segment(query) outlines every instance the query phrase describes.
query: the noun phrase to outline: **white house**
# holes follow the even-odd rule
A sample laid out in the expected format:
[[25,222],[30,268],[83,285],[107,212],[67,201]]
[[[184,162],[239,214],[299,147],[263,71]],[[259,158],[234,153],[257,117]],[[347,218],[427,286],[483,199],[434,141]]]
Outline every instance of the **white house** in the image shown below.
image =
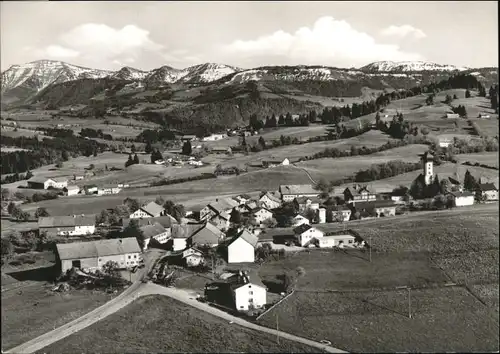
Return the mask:
[[106,187],[101,187],[97,188],[97,195],[105,195],[118,194],[122,189],[122,188],[115,186],[104,186]]
[[344,199],[346,203],[369,202],[376,200],[376,193],[370,190],[365,186],[361,186],[356,184],[351,188],[346,188],[344,191]]
[[235,306],[238,311],[247,311],[253,308],[258,309],[262,308],[266,305],[267,301],[267,289],[262,286],[249,282],[244,284],[234,287],[234,296]]
[[280,207],[281,205],[281,200],[279,195],[276,195],[279,193],[266,192],[265,194],[260,197],[259,201],[263,207],[264,207],[269,210],[275,209]]
[[204,220],[212,218],[213,216],[221,213],[226,212],[230,213],[234,207],[237,207],[240,203],[231,198],[223,198],[221,199],[216,199],[216,201],[207,205],[207,206],[200,211],[200,220]]
[[253,209],[250,213],[254,218],[256,222],[260,225],[262,225],[264,221],[272,218],[273,217],[273,213],[266,209],[261,207],[256,207],[258,208]]
[[494,184],[492,183],[487,183],[483,184],[480,184],[479,187],[481,191],[483,198],[487,201],[498,201],[498,190]]
[[287,158],[286,158],[282,160],[281,159],[269,160],[263,160],[262,162],[262,166],[266,168],[274,167],[279,166],[289,166],[290,164],[290,160]]
[[295,227],[299,226],[303,224],[305,224],[309,225],[310,223],[309,219],[301,215],[298,215],[293,218],[292,226]]
[[320,199],[316,197],[299,197],[294,199],[298,206],[300,211],[303,211],[308,209],[317,210],[319,209],[320,205]]
[[38,177],[34,176],[27,181],[28,188],[35,189],[47,189],[51,187],[53,188],[62,189],[68,186],[68,182],[67,178],[52,178]]
[[318,211],[318,219],[320,224],[326,223],[326,209],[324,208],[319,208]]
[[187,267],[195,267],[203,263],[204,261],[204,257],[203,253],[199,250],[193,247],[190,247],[182,252],[182,258],[184,261]]
[[282,196],[282,200],[286,202],[288,201],[292,201],[296,198],[305,197],[318,197],[319,193],[318,191],[314,189],[312,185],[280,185],[279,190]]
[[61,273],[66,273],[66,271],[72,268],[78,268],[84,271],[94,271],[103,267],[109,260],[117,263],[120,269],[139,265],[141,260],[141,250],[135,237],[121,239],[110,239],[86,242],[79,242],[59,244],[56,245],[57,253],[57,258],[60,265]]
[[344,235],[338,235],[326,236],[317,239],[318,241],[318,246],[321,248],[339,247],[342,248],[346,246],[351,247],[355,246],[354,245],[355,239],[354,235],[346,234]]
[[156,202],[151,202],[145,205],[144,205],[130,215],[129,218],[133,219],[146,218],[157,217],[161,216],[165,214],[165,209],[161,206],[155,203]]
[[248,195],[244,194],[241,194],[234,197],[233,198],[235,201],[239,203],[239,205],[245,204],[252,198]]
[[350,220],[351,215],[351,211],[348,207],[344,206],[337,206],[336,209],[331,211],[332,215],[332,222],[345,222]]
[[301,224],[303,225],[298,226],[293,229],[295,236],[298,242],[302,247],[306,246],[312,242],[316,239],[322,238],[325,234],[323,232],[307,224]]
[[451,195],[454,201],[454,205],[457,207],[462,206],[469,206],[474,204],[474,194],[466,191],[464,192],[450,192],[447,194]]
[[248,262],[253,263],[255,260],[255,248],[257,244],[258,240],[257,236],[253,235],[248,231],[244,229],[237,235],[231,239],[227,245],[227,249],[228,263],[241,263]]
[[170,230],[165,229],[160,223],[157,222],[151,225],[145,225],[139,228],[143,232],[144,238],[144,249],[147,249],[151,239],[155,239],[158,243],[162,244],[166,244],[171,235]]
[[75,215],[71,216],[42,217],[38,219],[39,232],[52,236],[74,236],[91,235],[95,233],[95,216]]
[[201,224],[173,224],[171,228],[172,248],[174,251],[178,251],[186,249],[187,245],[187,239],[195,232],[200,229],[205,225]]
[[70,196],[76,195],[80,192],[80,188],[76,185],[72,185],[65,187],[63,190],[65,194],[65,195]]
[[448,147],[452,144],[452,140],[450,139],[449,139],[441,138],[443,139],[439,139],[439,146],[443,148],[447,148]]
[[203,142],[210,141],[215,141],[224,139],[228,137],[226,133],[225,135],[224,133],[222,134],[212,134],[209,136],[203,138],[202,140]]

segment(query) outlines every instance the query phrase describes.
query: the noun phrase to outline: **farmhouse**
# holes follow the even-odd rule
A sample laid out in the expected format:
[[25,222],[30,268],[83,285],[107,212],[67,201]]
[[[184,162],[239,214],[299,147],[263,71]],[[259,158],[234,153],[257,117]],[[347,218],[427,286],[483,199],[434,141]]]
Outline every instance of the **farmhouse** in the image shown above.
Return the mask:
[[248,195],[246,194],[242,194],[234,197],[232,198],[236,201],[241,205],[246,203],[252,198]]
[[305,217],[301,215],[296,215],[292,220],[292,226],[295,227],[299,226],[303,224],[310,224],[310,220]]
[[350,220],[351,214],[351,209],[344,205],[340,205],[342,206],[338,206],[333,210],[331,212],[331,216],[332,222],[345,222]]
[[39,217],[38,221],[39,233],[45,233],[49,236],[75,236],[90,235],[95,233],[95,216],[74,215],[72,216]]
[[65,195],[67,196],[71,196],[76,195],[80,192],[80,188],[78,186],[74,185],[71,185],[64,188],[63,189]]
[[223,232],[213,225],[209,223],[205,223],[203,226],[193,233],[187,238],[187,245],[190,246],[197,245],[214,247],[218,246],[221,241],[225,236],[224,232]]
[[368,215],[378,217],[391,216],[396,216],[396,210],[397,204],[391,200],[379,200],[377,201],[355,203],[354,207],[357,212],[370,214]]
[[263,160],[262,162],[262,166],[265,168],[267,168],[279,166],[286,166],[290,165],[290,160],[287,158],[286,158],[282,160],[275,159],[273,160]]
[[492,183],[487,183],[483,184],[480,184],[479,187],[480,190],[483,198],[487,201],[498,201],[498,190],[494,184]]
[[315,242],[312,240],[320,238],[324,236],[323,232],[307,224],[303,224],[299,226],[298,226],[293,229],[297,242],[303,247],[308,246],[311,242]]
[[57,257],[60,267],[62,275],[72,268],[78,268],[85,271],[94,271],[103,268],[101,267],[110,261],[116,262],[121,269],[139,264],[141,257],[141,251],[136,238],[132,238],[100,240],[96,241],[59,244],[56,245],[57,253]]
[[318,247],[323,248],[337,247],[342,248],[345,246],[349,246],[351,247],[353,246],[355,241],[355,237],[353,235],[347,234],[343,234],[345,235],[336,235],[326,236],[317,239],[316,243]]
[[459,114],[452,113],[454,114],[447,113],[446,116],[446,118],[450,119],[454,118],[458,118],[460,117]]
[[122,188],[115,186],[103,186],[105,187],[101,187],[97,188],[97,195],[105,195],[118,194],[122,189]]
[[215,226],[220,230],[226,230],[229,228],[230,224],[230,214],[226,212],[223,212],[223,213],[215,215],[209,220],[210,223]]
[[165,229],[160,223],[156,222],[156,223],[140,227],[140,229],[143,233],[144,237],[144,249],[147,249],[151,239],[155,239],[158,243],[162,244],[166,244],[171,234],[170,230]]
[[439,146],[443,148],[447,148],[448,147],[452,144],[452,140],[451,139],[447,139],[441,138],[443,139],[439,139]]
[[264,193],[259,199],[259,201],[263,207],[264,207],[269,210],[275,209],[280,207],[281,205],[281,196],[276,192],[277,193],[269,192]]
[[293,201],[293,199],[300,197],[318,197],[319,194],[317,190],[314,189],[312,185],[280,185],[279,190],[282,196],[282,200],[286,202],[289,201]]
[[122,221],[122,227],[125,228],[129,225],[131,220],[135,220],[137,223],[139,227],[141,227],[147,225],[152,225],[156,223],[158,223],[163,226],[166,230],[170,232],[171,227],[176,224],[178,224],[177,220],[168,214],[163,216],[157,217],[137,219],[123,218]]
[[205,291],[204,293],[207,301],[217,303],[221,305],[241,311],[246,311],[263,308],[267,302],[267,288],[263,285],[258,276],[253,276],[251,281],[248,272],[241,272],[240,270],[239,274],[220,281],[210,283],[205,286]]
[[67,187],[68,183],[68,182],[67,178],[52,178],[38,177],[34,176],[27,181],[28,188],[35,189],[47,189],[51,187],[53,188],[60,189]]
[[165,215],[165,209],[161,206],[152,201],[152,202],[149,203],[144,205],[130,215],[129,218],[133,219],[146,218],[157,217]]
[[187,246],[187,240],[192,234],[204,226],[201,224],[174,224],[171,229],[172,247],[173,251],[184,250]]
[[320,206],[321,200],[317,197],[299,197],[294,199],[294,201],[301,212],[306,210],[309,209],[318,210]]
[[266,209],[261,207],[258,207],[250,211],[251,216],[252,215],[259,226],[262,226],[263,222],[273,217],[273,213],[270,211]]
[[245,229],[241,231],[227,243],[227,259],[228,263],[238,263],[249,262],[253,263],[255,260],[255,248],[258,242],[258,237],[254,235]]
[[200,220],[204,220],[209,219],[216,215],[226,212],[230,213],[233,208],[238,206],[240,204],[232,198],[224,198],[222,199],[216,199],[216,202],[210,203],[204,208],[200,211]]
[[351,188],[346,188],[343,193],[345,202],[348,203],[367,202],[376,200],[376,194],[367,188],[367,186],[361,186],[356,184]]
[[98,188],[96,185],[87,185],[83,187],[83,189],[86,195],[97,194]]
[[464,206],[469,206],[474,204],[474,194],[466,191],[464,192],[450,192],[446,195],[450,195],[453,199],[455,207]]

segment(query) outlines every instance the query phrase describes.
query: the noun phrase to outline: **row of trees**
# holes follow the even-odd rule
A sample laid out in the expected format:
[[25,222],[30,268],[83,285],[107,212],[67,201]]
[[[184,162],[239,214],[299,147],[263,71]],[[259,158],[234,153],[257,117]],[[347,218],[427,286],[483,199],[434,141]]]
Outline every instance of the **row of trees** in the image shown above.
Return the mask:
[[82,137],[94,138],[98,138],[112,141],[113,139],[112,135],[103,133],[104,132],[100,129],[96,130],[91,128],[82,128],[80,133],[78,134]]
[[387,163],[377,164],[372,165],[369,169],[359,171],[355,174],[354,179],[355,182],[368,182],[387,178],[395,176],[401,174],[414,171],[421,169],[421,163],[410,163],[398,160],[393,161],[388,161]]
[[34,176],[33,175],[29,169],[25,174],[21,174],[17,173],[17,172],[11,175],[6,176],[1,180],[1,184],[6,184],[24,180],[27,180]]
[[132,154],[129,154],[128,159],[125,163],[125,167],[131,166],[132,165],[141,163],[139,161],[138,155],[136,153],[132,158]]

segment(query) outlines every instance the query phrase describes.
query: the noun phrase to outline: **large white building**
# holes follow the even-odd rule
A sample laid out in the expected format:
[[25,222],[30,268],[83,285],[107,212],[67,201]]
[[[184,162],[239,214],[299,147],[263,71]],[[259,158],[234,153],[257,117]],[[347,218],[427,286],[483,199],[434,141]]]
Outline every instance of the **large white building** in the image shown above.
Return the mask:
[[253,263],[255,260],[255,248],[258,242],[258,238],[254,235],[246,230],[243,230],[227,244],[227,251],[228,263],[241,263],[248,262]]
[[280,185],[279,190],[280,193],[284,202],[292,201],[296,198],[305,197],[318,197],[319,193],[318,191],[314,189],[312,185]]
[[62,189],[68,186],[68,179],[64,177],[52,177],[54,178],[38,177],[34,176],[27,181],[28,188],[35,189],[47,189],[51,187],[54,188],[58,189]]
[[304,247],[316,241],[313,241],[323,237],[324,233],[321,231],[307,224],[303,224],[299,226],[298,226],[293,230],[297,240],[300,245],[300,246]]
[[132,238],[116,239],[111,239],[95,241],[58,244],[56,245],[57,253],[57,258],[60,265],[61,273],[64,273],[73,267],[78,268],[84,271],[94,271],[103,268],[101,267],[110,261],[116,262],[121,269],[134,266],[139,264],[141,260],[141,251],[136,238]]
[[465,206],[469,206],[474,204],[474,194],[473,194],[469,192],[451,192],[447,194],[449,195],[453,198],[454,204],[456,207]]
[[45,233],[50,236],[76,236],[91,235],[95,233],[95,216],[76,215],[71,216],[41,217],[38,220],[39,233]]

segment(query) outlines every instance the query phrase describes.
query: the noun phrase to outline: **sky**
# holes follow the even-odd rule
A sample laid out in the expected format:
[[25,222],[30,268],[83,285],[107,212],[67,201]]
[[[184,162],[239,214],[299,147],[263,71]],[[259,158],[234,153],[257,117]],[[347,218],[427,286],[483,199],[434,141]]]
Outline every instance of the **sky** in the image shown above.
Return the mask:
[[498,3],[494,1],[345,2],[288,2],[282,1],[242,2],[165,2],[103,1],[95,2],[1,1],[0,6],[0,30],[1,70],[6,70],[12,65],[43,59],[59,60],[86,67],[113,70],[126,66],[147,70],[166,65],[181,69],[193,65],[212,62],[247,68],[269,65],[321,65],[337,67],[360,67],[374,61],[389,60],[394,61],[421,60],[467,67],[498,66]]

